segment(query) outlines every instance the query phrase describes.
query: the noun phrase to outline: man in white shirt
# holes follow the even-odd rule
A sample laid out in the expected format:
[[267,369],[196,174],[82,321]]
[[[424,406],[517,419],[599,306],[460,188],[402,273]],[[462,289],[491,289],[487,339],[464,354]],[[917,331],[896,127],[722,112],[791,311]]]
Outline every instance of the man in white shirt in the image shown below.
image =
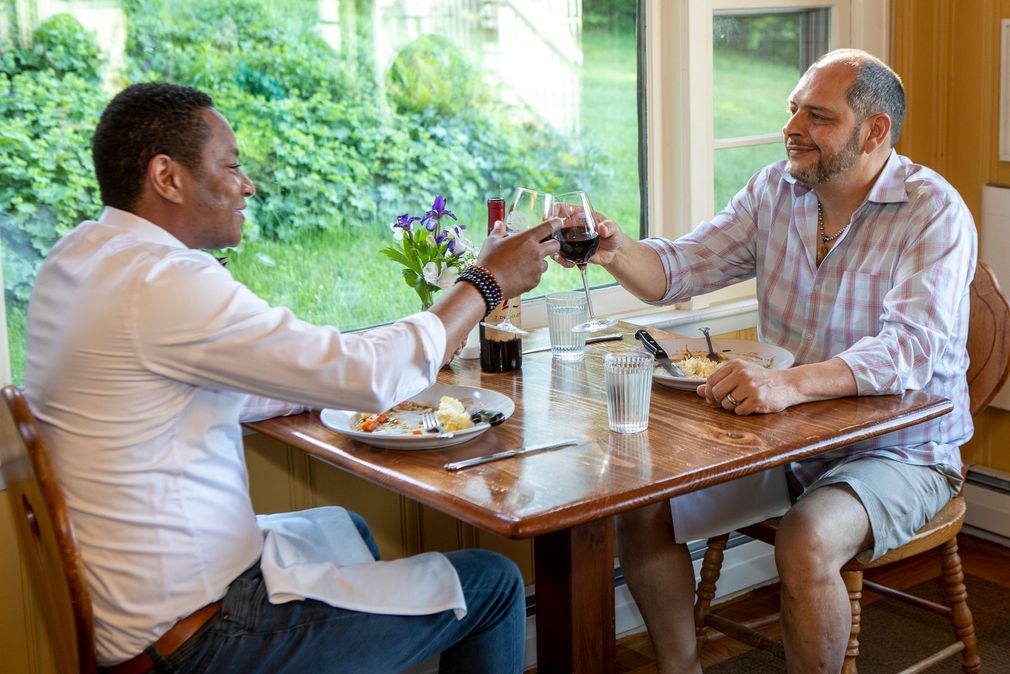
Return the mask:
[[486,551],[463,551],[382,562],[363,520],[337,507],[257,520],[250,502],[239,422],[304,411],[307,405],[380,411],[427,388],[471,328],[499,301],[535,287],[557,245],[550,222],[506,238],[501,224],[488,237],[469,282],[455,284],[429,311],[353,336],[298,320],[288,309],[269,307],[204,251],[239,244],[245,203],[256,189],[240,167],[235,135],[204,93],[167,83],[128,86],[104,111],[93,140],[93,161],[106,208],[97,222],[83,222],[55,245],[39,272],[28,309],[26,393],[53,456],[82,555],[94,610],[99,664],[116,674],[152,671],[396,672],[441,651],[441,671],[519,672],[522,668],[525,624],[522,578],[510,560]]

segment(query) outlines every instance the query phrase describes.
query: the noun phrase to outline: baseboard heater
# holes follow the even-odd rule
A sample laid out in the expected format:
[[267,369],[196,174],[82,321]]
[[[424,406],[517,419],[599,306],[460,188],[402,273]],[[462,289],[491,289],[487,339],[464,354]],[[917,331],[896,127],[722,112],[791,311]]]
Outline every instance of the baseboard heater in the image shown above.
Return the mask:
[[1010,475],[994,469],[982,466],[972,466],[967,472],[964,490],[967,506],[965,523],[971,533],[979,532],[987,538],[991,538],[1010,547]]

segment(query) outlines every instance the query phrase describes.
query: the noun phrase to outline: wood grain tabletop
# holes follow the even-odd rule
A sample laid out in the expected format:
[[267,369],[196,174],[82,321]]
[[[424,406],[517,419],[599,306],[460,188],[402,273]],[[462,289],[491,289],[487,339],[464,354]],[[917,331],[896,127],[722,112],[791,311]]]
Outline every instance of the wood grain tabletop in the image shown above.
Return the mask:
[[[252,428],[322,460],[479,527],[514,539],[536,536],[604,518],[626,510],[912,425],[950,412],[950,401],[916,391],[897,396],[848,398],[804,404],[776,414],[743,416],[709,406],[695,394],[653,384],[649,429],[641,434],[624,435],[608,431],[602,358],[605,353],[635,350],[638,345],[632,336],[638,326],[621,323],[625,339],[588,345],[583,361],[555,361],[548,350],[526,354],[520,372],[483,374],[477,360],[456,360],[439,375],[438,383],[481,387],[505,394],[516,403],[515,413],[505,423],[464,444],[448,448],[419,451],[377,449],[325,427],[317,412],[247,424]],[[453,473],[443,469],[446,462],[570,436],[583,440],[579,445],[489,463]],[[657,338],[675,336],[650,327]],[[530,342],[534,347],[546,337],[538,333]]]

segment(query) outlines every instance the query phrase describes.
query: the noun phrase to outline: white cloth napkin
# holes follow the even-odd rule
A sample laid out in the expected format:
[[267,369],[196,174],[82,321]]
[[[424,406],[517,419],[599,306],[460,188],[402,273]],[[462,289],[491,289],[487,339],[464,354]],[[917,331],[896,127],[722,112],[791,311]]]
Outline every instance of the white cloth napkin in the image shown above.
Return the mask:
[[261,567],[271,603],[278,604],[310,598],[341,608],[376,614],[403,615],[425,615],[452,609],[460,619],[466,615],[466,603],[456,570],[443,554],[425,553],[407,558],[388,561],[375,561],[346,510],[339,507],[322,507],[297,512],[257,516],[258,525],[265,535]]
[[707,538],[784,514],[791,504],[785,474],[785,467],[781,466],[749,475],[727,482],[671,498],[670,504],[676,542],[682,543]]

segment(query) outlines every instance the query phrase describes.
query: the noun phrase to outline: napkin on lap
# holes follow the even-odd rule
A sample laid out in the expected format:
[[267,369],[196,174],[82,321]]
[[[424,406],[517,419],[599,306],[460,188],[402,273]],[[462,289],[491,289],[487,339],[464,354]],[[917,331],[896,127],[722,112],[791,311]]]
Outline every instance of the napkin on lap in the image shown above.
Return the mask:
[[425,553],[407,558],[388,561],[375,561],[346,510],[339,507],[322,507],[298,512],[257,516],[258,526],[264,534],[261,568],[271,603],[278,604],[309,598],[340,608],[378,614],[405,615],[424,615],[452,609],[460,619],[466,614],[465,598],[455,569],[445,556],[439,553]]

